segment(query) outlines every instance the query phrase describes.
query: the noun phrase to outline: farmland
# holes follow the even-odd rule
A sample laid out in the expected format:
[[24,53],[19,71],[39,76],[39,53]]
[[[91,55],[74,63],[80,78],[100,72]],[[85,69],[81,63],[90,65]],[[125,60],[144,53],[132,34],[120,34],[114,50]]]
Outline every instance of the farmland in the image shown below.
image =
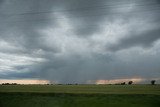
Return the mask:
[[22,107],[20,106],[26,107],[30,106],[31,107],[86,107],[90,106],[91,107],[104,107],[108,106],[111,107],[117,107],[121,106],[126,107],[132,107],[136,106],[141,107],[159,107],[160,103],[160,85],[0,85],[0,107]]

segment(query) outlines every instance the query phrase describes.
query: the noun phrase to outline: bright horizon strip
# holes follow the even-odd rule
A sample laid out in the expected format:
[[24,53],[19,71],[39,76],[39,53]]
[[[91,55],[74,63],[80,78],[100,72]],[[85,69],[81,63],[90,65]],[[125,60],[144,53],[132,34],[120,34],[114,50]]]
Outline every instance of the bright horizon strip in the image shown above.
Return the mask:
[[[147,83],[150,83],[150,80],[154,80],[158,81],[155,83],[160,83],[160,82],[158,82],[160,79],[160,78],[154,78],[147,80],[149,79],[141,78],[129,78],[131,79],[127,78],[122,78],[124,79],[112,79],[108,80],[106,79],[92,80],[87,82],[87,84],[93,83],[96,84],[116,84],[124,82],[128,83],[129,81],[133,81],[133,84],[141,83],[145,83],[147,81],[148,81]],[[4,83],[8,83],[12,84],[10,83],[25,84],[49,84],[53,83],[56,84],[59,82],[57,81],[42,80],[40,79],[0,79],[0,84]]]
[[125,82],[133,81],[133,83],[139,83],[143,81],[145,81],[145,79],[141,78],[131,78],[129,79],[119,79],[105,80],[97,80],[96,79],[95,84],[113,84]]
[[10,83],[24,84],[48,84],[51,82],[47,80],[31,79],[12,79],[14,80],[10,79],[0,79],[0,84],[4,83],[8,83],[12,84]]

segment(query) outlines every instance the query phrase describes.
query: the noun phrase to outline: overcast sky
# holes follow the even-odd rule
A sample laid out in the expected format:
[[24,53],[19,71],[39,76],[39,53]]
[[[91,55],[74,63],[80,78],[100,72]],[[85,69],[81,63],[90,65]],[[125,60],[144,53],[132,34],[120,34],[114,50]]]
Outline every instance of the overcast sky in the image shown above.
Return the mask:
[[106,80],[115,79],[132,78],[159,79],[160,77],[160,0],[0,0],[0,79],[40,79],[59,82],[60,83],[86,83],[93,80]]

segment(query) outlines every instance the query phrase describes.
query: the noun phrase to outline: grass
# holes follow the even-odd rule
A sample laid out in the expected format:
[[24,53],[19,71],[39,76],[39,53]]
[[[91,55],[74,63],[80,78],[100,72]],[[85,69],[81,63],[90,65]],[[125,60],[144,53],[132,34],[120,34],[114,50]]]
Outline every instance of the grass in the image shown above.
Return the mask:
[[50,93],[73,93],[78,94],[76,93],[84,94],[95,94],[99,93],[104,94],[153,94],[160,95],[160,85],[0,85],[0,92],[27,92]]
[[53,107],[120,107],[118,106],[127,107],[136,107],[134,106],[143,107],[159,107],[160,103],[160,85],[153,85],[155,86],[149,85],[18,85],[12,86],[14,85],[2,86],[1,84],[0,89],[0,107]]

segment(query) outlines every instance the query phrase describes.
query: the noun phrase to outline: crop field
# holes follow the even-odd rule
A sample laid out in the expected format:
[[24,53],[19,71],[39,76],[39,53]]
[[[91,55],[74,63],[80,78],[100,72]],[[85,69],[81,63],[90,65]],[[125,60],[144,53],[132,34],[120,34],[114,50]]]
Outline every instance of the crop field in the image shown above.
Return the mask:
[[0,107],[53,107],[121,107],[119,106],[126,107],[136,107],[134,106],[143,107],[159,107],[160,103],[160,85],[0,85]]

